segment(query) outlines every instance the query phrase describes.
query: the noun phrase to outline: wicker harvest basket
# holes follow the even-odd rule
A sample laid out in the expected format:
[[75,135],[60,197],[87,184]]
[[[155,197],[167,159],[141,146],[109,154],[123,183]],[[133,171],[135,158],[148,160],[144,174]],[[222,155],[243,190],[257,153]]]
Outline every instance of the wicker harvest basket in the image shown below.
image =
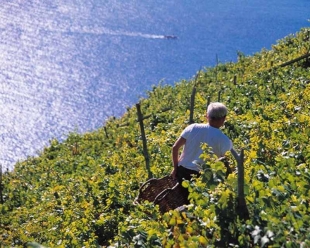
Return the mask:
[[155,204],[159,205],[159,210],[163,213],[170,211],[168,210],[173,210],[189,203],[186,194],[184,194],[184,189],[181,184],[177,183],[173,188],[170,188],[166,189],[159,194],[157,196],[154,201],[154,205]]
[[162,214],[170,210],[175,209],[188,203],[187,195],[184,192],[184,188],[174,179],[170,176],[166,176],[159,179],[154,178],[150,179],[143,184],[139,189],[139,193],[134,202],[134,204],[139,204],[145,201],[153,202],[154,204],[159,205],[159,209]]
[[157,179],[155,178],[150,179],[147,181],[140,187],[138,196],[137,197],[134,202],[136,204],[140,203],[144,201],[154,202],[155,198],[163,191],[166,189],[172,188],[177,184],[177,180],[175,180],[169,175],[162,178]]

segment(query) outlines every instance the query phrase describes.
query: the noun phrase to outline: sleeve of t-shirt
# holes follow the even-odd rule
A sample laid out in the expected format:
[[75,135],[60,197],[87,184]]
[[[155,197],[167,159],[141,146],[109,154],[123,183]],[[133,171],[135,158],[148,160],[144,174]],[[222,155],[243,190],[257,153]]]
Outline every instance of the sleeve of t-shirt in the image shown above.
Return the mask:
[[227,137],[226,136],[227,140],[224,142],[222,142],[221,149],[221,156],[224,156],[227,151],[230,151],[233,147],[232,141]]
[[194,124],[190,124],[192,125],[187,126],[182,132],[180,136],[185,139],[188,139],[189,135],[193,128]]

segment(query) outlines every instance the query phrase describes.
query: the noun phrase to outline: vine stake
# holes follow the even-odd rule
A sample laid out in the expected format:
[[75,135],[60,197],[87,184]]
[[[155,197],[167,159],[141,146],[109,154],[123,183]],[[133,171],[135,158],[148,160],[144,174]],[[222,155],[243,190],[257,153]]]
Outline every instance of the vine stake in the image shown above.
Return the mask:
[[194,117],[193,119],[194,113],[195,98],[196,92],[196,88],[197,80],[200,74],[201,69],[200,71],[199,69],[199,72],[196,74],[194,82],[194,86],[192,90],[191,96],[190,107],[190,113],[189,124],[194,123]]
[[0,164],[0,201],[2,205],[4,203],[3,196],[2,190],[3,192],[3,187],[4,187],[2,183],[2,164]]
[[249,218],[249,212],[247,208],[245,199],[244,190],[244,151],[245,150],[241,149],[240,156],[233,148],[231,151],[233,155],[237,162],[238,174],[238,191],[237,202],[236,211],[240,218],[244,220],[250,219]]
[[145,158],[147,173],[148,171],[148,177],[149,179],[153,177],[151,172],[150,169],[150,161],[147,146],[147,142],[145,134],[144,126],[143,121],[143,117],[140,106],[140,103],[138,103],[136,104],[138,119],[138,121],[140,125],[141,134],[143,145],[143,153]]

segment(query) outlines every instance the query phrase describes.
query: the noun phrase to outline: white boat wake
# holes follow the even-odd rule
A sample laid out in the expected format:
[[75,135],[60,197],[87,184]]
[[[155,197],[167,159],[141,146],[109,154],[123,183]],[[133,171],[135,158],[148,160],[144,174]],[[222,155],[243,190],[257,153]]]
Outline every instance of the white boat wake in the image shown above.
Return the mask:
[[177,36],[173,35],[165,35],[153,34],[149,34],[138,32],[134,32],[118,30],[118,31],[113,30],[102,27],[90,27],[82,26],[80,27],[69,27],[68,29],[64,30],[57,29],[51,28],[47,28],[46,30],[57,32],[66,33],[73,33],[77,34],[78,33],[83,34],[104,35],[118,36],[139,37],[149,39],[177,39]]

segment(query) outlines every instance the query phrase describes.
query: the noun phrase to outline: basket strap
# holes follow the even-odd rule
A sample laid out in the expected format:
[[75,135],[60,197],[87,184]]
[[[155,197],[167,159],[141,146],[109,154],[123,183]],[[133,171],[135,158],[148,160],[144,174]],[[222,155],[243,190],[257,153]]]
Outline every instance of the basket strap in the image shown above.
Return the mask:
[[168,188],[164,190],[156,196],[154,200],[154,204],[155,204],[161,200],[171,191],[176,188],[179,184],[178,182],[173,188]]
[[136,197],[133,202],[133,205],[137,206],[138,204],[139,206],[138,197]]
[[138,196],[134,199],[133,203],[134,205],[138,205],[139,203],[139,198],[142,192],[142,189],[148,184],[153,181],[157,180],[156,178],[152,178],[150,179],[145,182],[140,186]]
[[173,189],[169,188],[162,191],[162,192],[158,194],[154,200],[154,204],[156,204],[166,196],[166,195]]
[[153,181],[157,180],[159,179],[153,178],[152,178],[148,180],[140,186],[139,191],[140,194],[142,190],[147,184],[148,184]]

